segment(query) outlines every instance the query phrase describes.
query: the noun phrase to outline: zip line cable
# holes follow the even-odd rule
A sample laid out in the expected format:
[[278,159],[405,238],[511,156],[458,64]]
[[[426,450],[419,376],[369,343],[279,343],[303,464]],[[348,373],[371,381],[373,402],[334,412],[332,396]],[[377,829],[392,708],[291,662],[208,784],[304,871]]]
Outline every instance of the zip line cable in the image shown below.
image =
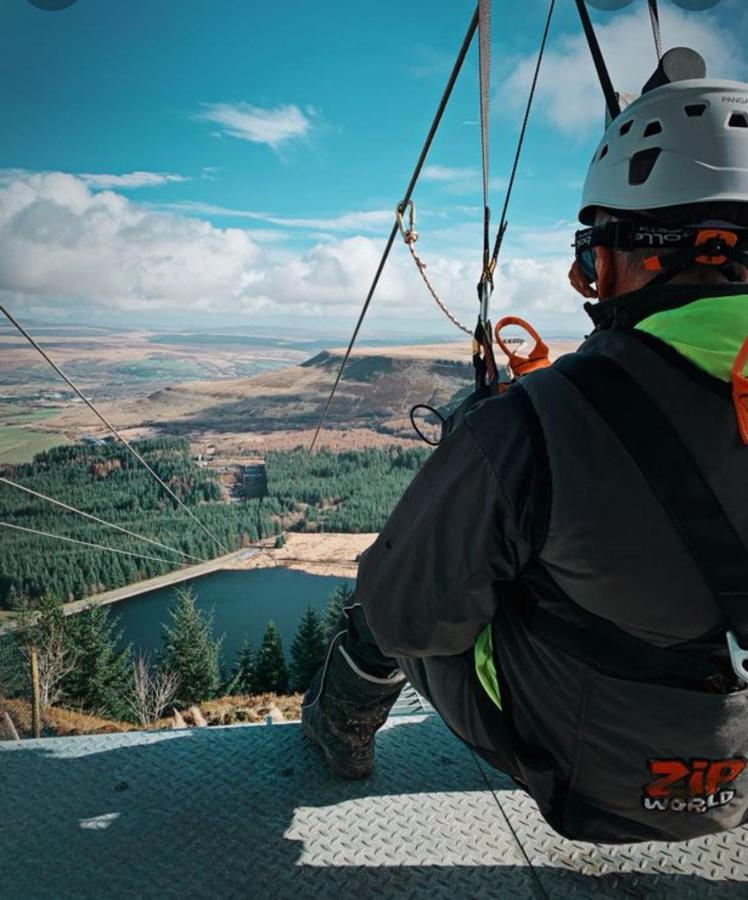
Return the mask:
[[[490,279],[493,275],[508,224],[507,214],[516,178],[539,76],[546,48],[556,1],[550,0],[549,9],[544,29],[514,158],[492,254],[486,270],[485,249],[487,245],[487,233],[484,227],[484,270]],[[416,251],[414,246],[419,236],[415,228],[415,213],[412,200],[409,204],[409,222],[407,226],[399,209],[398,220],[402,236],[428,290],[440,309],[455,326],[472,337],[475,329],[469,329],[458,320],[441,299],[425,272],[426,265]],[[481,132],[488,138],[488,117],[481,102]],[[488,162],[484,166],[484,188],[488,181]],[[488,211],[487,194],[484,189],[484,208]],[[488,223],[488,216],[484,216],[484,225]]]
[[[404,196],[398,206],[398,211],[402,214],[410,201],[411,197],[459,74],[478,25],[480,8],[476,8],[444,91]],[[326,420],[344,370],[350,356],[394,242],[399,230],[399,222],[396,218],[385,247],[344,356],[337,372],[336,377],[308,450],[308,455],[312,453]]]
[[480,0],[479,7],[479,72],[480,94],[480,118],[484,207],[488,207],[490,150],[489,141],[490,76],[491,61],[490,52],[491,5],[490,0]]
[[612,121],[621,113],[620,103],[612,82],[588,12],[585,0],[575,0],[582,25],[604,95],[608,112]]
[[159,541],[129,530],[123,527],[100,518],[35,490],[5,477],[0,477],[0,483],[19,490],[66,510],[75,513],[92,521],[153,545],[177,554],[187,559],[203,563],[209,561],[202,558],[194,556],[183,551],[165,544]]
[[0,305],[0,310],[8,320],[76,394],[107,428],[143,466],[180,507],[184,509],[188,514],[225,554],[230,553],[227,549],[172,490],[146,461],[140,453],[93,404],[50,357],[46,352],[9,312],[6,308]]
[[658,59],[658,63],[662,58],[663,54],[662,49],[662,42],[660,20],[657,0],[648,0],[648,7],[651,20],[656,52]]
[[492,274],[494,271],[508,224],[507,217],[509,205],[515,182],[535,94],[556,4],[556,0],[551,0],[542,37],[536,64],[515,154],[502,210],[498,229],[489,267]]
[[111,547],[51,533],[5,522],[0,522],[0,526],[14,530],[76,544],[142,559],[159,562],[169,566],[173,566],[173,561],[125,550]]
[[484,209],[483,226],[483,277],[487,278],[489,274],[490,232],[489,182],[490,166],[490,77],[491,59],[490,54],[491,0],[479,0],[479,87],[482,172],[483,204]]

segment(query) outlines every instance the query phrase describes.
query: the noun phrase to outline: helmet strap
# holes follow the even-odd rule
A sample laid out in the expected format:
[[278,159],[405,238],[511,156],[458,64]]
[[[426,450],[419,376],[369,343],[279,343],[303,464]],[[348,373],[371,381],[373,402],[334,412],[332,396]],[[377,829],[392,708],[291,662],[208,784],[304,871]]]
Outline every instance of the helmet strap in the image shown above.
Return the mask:
[[736,230],[720,228],[693,229],[692,244],[664,255],[654,255],[645,259],[643,263],[643,269],[659,273],[648,284],[654,286],[664,284],[680,273],[695,265],[706,266],[719,269],[729,281],[739,281],[735,267],[736,263],[748,265],[748,240],[743,233]]
[[624,252],[646,250],[661,251],[667,249],[666,253],[654,253],[644,259],[643,267],[656,275],[647,285],[654,286],[665,284],[695,264],[721,269],[731,281],[737,280],[734,264],[748,265],[748,229],[735,227],[667,226],[644,224],[628,220],[617,220],[576,232],[575,240],[576,255],[579,260],[594,247],[602,246]]

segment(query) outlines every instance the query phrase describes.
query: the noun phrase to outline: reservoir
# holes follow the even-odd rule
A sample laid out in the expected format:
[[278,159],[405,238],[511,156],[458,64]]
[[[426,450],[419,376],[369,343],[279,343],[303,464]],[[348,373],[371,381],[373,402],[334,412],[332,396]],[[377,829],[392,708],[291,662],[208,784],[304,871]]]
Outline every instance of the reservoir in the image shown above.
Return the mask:
[[[223,638],[222,663],[228,670],[232,667],[242,643],[248,638],[256,652],[268,621],[273,620],[280,632],[287,661],[290,653],[290,646],[301,617],[309,605],[320,613],[324,613],[331,593],[341,584],[354,585],[350,579],[308,574],[304,572],[279,567],[245,571],[224,569],[182,584],[191,586],[197,597],[197,608],[212,615],[215,636]],[[131,643],[135,652],[157,653],[162,648],[161,625],[170,622],[169,607],[174,601],[174,587],[167,587],[120,601],[111,607],[112,614],[118,618],[124,644]]]

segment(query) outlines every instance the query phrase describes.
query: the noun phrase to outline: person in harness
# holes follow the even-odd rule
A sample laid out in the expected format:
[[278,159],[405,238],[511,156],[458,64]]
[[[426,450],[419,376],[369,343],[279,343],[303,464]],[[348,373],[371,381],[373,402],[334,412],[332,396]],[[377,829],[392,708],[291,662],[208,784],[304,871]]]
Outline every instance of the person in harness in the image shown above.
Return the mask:
[[305,696],[301,723],[334,772],[346,779],[365,778],[373,771],[374,737],[407,679],[432,703],[454,734],[531,793],[549,824],[568,837],[608,842],[681,840],[736,827],[748,819],[748,378],[748,84],[692,79],[653,87],[611,122],[595,154],[584,188],[571,282],[587,299],[595,330],[579,349],[473,408],[422,468],[361,562],[353,605],[345,610],[324,664]]

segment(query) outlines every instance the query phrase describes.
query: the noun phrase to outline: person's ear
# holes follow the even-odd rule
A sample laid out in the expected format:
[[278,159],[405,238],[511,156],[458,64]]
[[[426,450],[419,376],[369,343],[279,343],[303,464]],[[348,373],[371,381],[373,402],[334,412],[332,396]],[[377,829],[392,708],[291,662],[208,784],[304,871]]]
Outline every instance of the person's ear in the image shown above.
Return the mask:
[[598,294],[596,290],[592,286],[584,272],[578,260],[575,260],[569,272],[569,280],[573,288],[584,297],[590,299],[597,298]]
[[616,291],[618,276],[616,254],[610,247],[595,247],[596,258],[595,265],[597,276],[596,282],[597,286],[597,293],[601,300],[616,295]]

